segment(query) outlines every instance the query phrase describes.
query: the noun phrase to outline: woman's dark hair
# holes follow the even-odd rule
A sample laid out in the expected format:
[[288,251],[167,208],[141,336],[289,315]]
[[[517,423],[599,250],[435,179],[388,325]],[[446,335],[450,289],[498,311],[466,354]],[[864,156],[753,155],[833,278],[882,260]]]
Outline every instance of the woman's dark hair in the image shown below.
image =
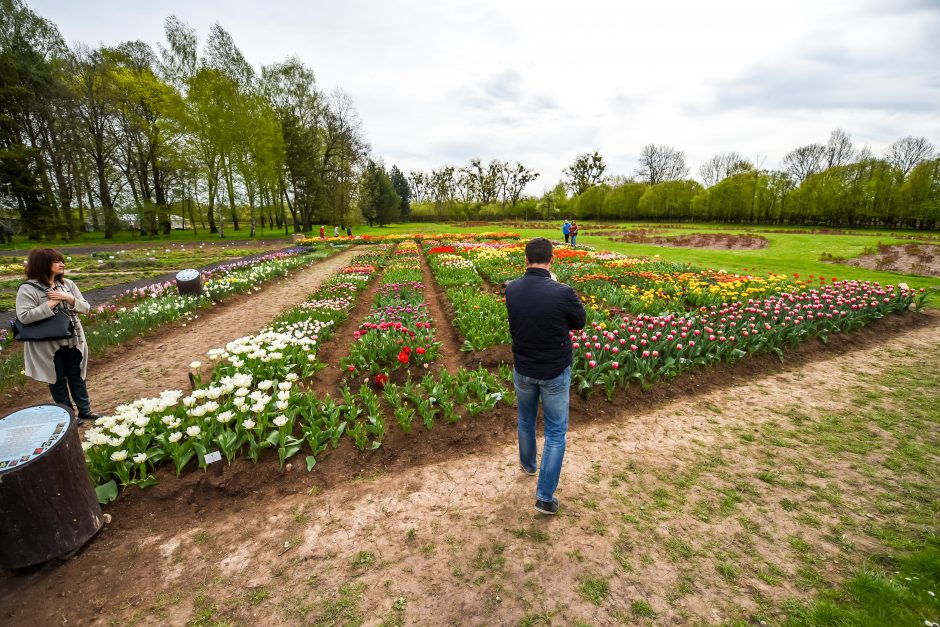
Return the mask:
[[525,251],[525,256],[529,263],[545,264],[550,262],[552,258],[552,244],[548,239],[539,237],[531,240],[526,244]]
[[60,274],[53,277],[51,267],[54,262],[64,262],[64,257],[61,252],[50,248],[38,248],[32,250],[28,257],[26,269],[26,273],[27,279],[36,281],[46,286],[54,280],[62,280],[62,275]]

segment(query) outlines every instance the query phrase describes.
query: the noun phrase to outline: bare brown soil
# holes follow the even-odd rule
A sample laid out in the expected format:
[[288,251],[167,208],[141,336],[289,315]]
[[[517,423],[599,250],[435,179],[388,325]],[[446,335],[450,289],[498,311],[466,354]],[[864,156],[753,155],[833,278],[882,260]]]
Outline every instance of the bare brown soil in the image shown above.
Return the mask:
[[663,233],[663,229],[641,228],[637,229],[626,230],[622,229],[605,229],[591,230],[590,234],[598,236],[619,237],[644,237],[653,235]]
[[431,316],[435,323],[436,340],[441,341],[441,349],[436,361],[440,367],[445,368],[450,374],[455,374],[462,364],[460,348],[464,340],[452,323],[452,309],[445,293],[434,279],[426,257],[422,248],[420,255],[422,269],[425,298]]
[[919,243],[921,244],[887,245],[880,245],[876,251],[853,259],[838,262],[845,264],[869,269],[927,276],[940,277],[940,245]]
[[743,234],[738,235],[723,233],[699,233],[686,235],[668,236],[652,236],[650,231],[625,231],[608,236],[613,241],[636,243],[670,247],[715,249],[722,250],[749,250],[765,248],[770,244],[764,236]]
[[[189,363],[200,360],[208,365],[205,355],[208,350],[224,346],[229,341],[257,331],[279,314],[301,302],[327,278],[348,262],[359,250],[349,249],[309,267],[293,271],[285,278],[262,285],[257,292],[239,295],[193,315],[191,319],[164,326],[153,333],[107,351],[104,355],[91,357],[87,382],[93,410],[104,414],[129,399],[152,397],[167,389],[188,389]],[[23,390],[12,390],[0,399],[0,412],[7,412],[46,400],[48,396],[48,386],[30,380]]]
[[[393,603],[404,597],[407,624],[518,624],[523,616],[545,611],[560,625],[582,620],[605,625],[629,615],[632,600],[648,598],[661,624],[693,621],[722,622],[733,603],[750,603],[737,587],[727,585],[712,568],[702,569],[689,594],[676,603],[666,603],[665,595],[683,575],[683,565],[651,552],[645,537],[637,531],[604,532],[638,509],[630,503],[657,485],[657,478],[690,470],[699,448],[721,446],[731,428],[752,427],[780,418],[780,408],[795,403],[804,408],[837,408],[859,377],[940,344],[940,315],[912,314],[888,318],[850,335],[832,336],[828,347],[814,342],[789,351],[784,364],[766,354],[688,374],[643,392],[634,387],[618,393],[613,402],[572,398],[569,444],[559,495],[564,509],[558,518],[541,518],[532,511],[534,479],[520,472],[516,458],[514,409],[508,408],[406,436],[393,426],[380,450],[360,454],[347,441],[326,455],[309,474],[296,463],[282,472],[270,455],[255,466],[243,460],[176,478],[165,468],[157,485],[144,491],[132,489],[106,510],[115,518],[76,558],[23,572],[0,574],[0,615],[6,624],[183,624],[195,619],[236,624],[308,624],[329,618],[351,603],[371,626],[394,614]],[[703,533],[701,522],[685,514],[652,533],[689,539],[695,549],[705,542],[734,544],[740,535],[734,518]],[[607,579],[611,592],[604,608],[590,604],[576,592],[586,576]],[[743,450],[723,446],[724,467],[762,467]],[[789,582],[775,588],[748,579],[770,599],[801,594]],[[783,548],[759,539],[760,550],[788,564]],[[769,528],[777,524],[768,514],[748,509],[745,513]],[[612,554],[630,561],[629,571],[617,566]]]

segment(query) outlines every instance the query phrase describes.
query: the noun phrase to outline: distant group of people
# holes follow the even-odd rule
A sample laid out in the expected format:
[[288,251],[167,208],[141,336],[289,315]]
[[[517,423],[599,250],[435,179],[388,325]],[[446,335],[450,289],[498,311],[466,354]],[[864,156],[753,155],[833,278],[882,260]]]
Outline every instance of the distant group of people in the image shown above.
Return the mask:
[[566,219],[562,228],[565,243],[568,244],[570,238],[570,244],[573,248],[576,246],[577,235],[579,228],[576,221],[572,221],[570,222]]
[[[333,233],[333,237],[340,237],[340,226],[334,226]],[[321,239],[325,239],[325,228],[322,224],[319,230],[319,236]],[[352,237],[351,227],[347,226],[345,230],[347,237]]]

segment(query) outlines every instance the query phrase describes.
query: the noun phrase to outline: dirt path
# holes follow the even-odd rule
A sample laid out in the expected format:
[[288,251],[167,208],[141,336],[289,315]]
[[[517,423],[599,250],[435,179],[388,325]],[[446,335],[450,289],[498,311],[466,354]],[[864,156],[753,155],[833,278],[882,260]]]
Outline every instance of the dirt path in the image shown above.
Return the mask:
[[[497,624],[614,624],[643,622],[642,616],[655,612],[654,624],[721,623],[754,606],[753,597],[774,601],[807,594],[799,584],[809,567],[792,556],[793,539],[824,548],[813,569],[839,569],[843,547],[866,546],[864,525],[892,518],[864,483],[876,471],[840,463],[820,469],[781,434],[815,414],[832,414],[852,408],[851,392],[863,386],[877,395],[882,373],[894,364],[914,364],[940,355],[940,325],[935,314],[922,323],[877,328],[836,348],[793,356],[782,366],[771,361],[678,382],[681,391],[658,397],[670,401],[634,407],[635,397],[617,398],[621,405],[575,402],[559,496],[564,508],[557,518],[538,517],[532,508],[535,479],[519,472],[511,424],[497,429],[485,450],[455,447],[432,463],[371,468],[365,453],[346,460],[359,477],[320,488],[302,470],[280,473],[253,467],[267,478],[224,506],[210,496],[214,479],[194,481],[185,493],[160,483],[139,498],[112,508],[116,520],[73,560],[13,576],[0,573],[0,606],[7,624],[216,624],[380,624],[456,625]],[[844,506],[809,508],[813,498],[796,497],[801,486],[829,499],[842,493]],[[795,537],[794,516],[803,512],[819,526]],[[755,438],[778,437],[759,455],[749,445]],[[735,555],[767,580],[739,567],[723,565]],[[790,463],[805,470],[794,481],[785,480]],[[436,426],[434,436],[465,425]],[[830,524],[842,529],[828,541]],[[415,432],[412,443],[432,434]],[[602,587],[601,603],[590,601]]]
[[[199,311],[191,322],[181,321],[158,329],[155,333],[110,350],[104,355],[91,357],[87,382],[94,410],[99,413],[108,412],[121,403],[139,398],[152,397],[167,389],[188,389],[188,365],[193,361],[207,362],[205,355],[208,350],[224,346],[228,341],[256,332],[280,313],[298,304],[327,278],[336,272],[362,250],[352,248],[306,268],[294,270],[285,278],[267,283],[257,292],[233,297],[210,309]],[[36,403],[35,398],[45,398],[48,394],[46,386],[30,381],[25,392],[19,396],[20,402],[6,409],[12,409]]]
[[435,326],[436,339],[441,342],[441,349],[436,361],[451,374],[455,374],[460,367],[462,362],[460,349],[463,342],[451,316],[448,312],[452,310],[445,294],[434,278],[423,249],[419,253],[423,275],[425,301]]

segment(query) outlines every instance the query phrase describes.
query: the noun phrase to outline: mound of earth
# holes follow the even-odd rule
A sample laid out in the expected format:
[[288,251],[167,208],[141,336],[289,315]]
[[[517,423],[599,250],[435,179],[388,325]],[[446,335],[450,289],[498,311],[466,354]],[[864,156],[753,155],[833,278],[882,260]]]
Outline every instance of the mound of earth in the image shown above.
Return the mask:
[[762,236],[745,234],[738,235],[723,233],[699,233],[687,235],[671,236],[652,236],[653,230],[648,231],[624,231],[617,235],[610,236],[611,240],[624,242],[683,248],[699,248],[725,250],[749,250],[766,248],[770,242]]
[[646,237],[665,232],[661,229],[645,228],[639,228],[630,230],[616,229],[591,230],[590,235],[605,236],[614,238],[637,237]]
[[940,276],[940,245],[911,243],[903,245],[879,245],[877,251],[869,253],[853,259],[842,261],[848,265],[877,270],[936,277]]

